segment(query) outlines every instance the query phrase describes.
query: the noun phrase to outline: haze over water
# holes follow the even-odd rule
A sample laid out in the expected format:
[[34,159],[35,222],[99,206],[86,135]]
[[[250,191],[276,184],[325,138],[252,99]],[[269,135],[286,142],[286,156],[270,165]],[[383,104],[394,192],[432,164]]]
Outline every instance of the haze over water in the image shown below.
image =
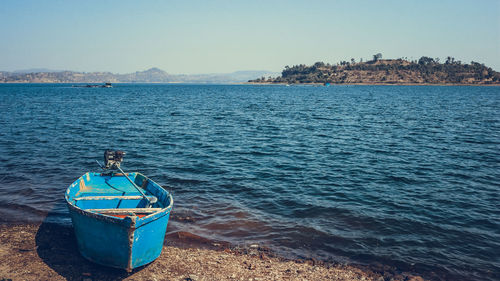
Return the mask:
[[500,278],[500,212],[499,208],[500,174],[500,87],[382,86],[334,86],[330,87],[223,85],[143,85],[123,84],[111,89],[72,88],[67,85],[0,85],[0,220],[5,223],[38,222],[50,217],[56,223],[71,224],[63,196],[68,185],[85,172],[98,170],[95,160],[101,161],[103,151],[108,148],[125,150],[127,154],[122,167],[127,171],[139,171],[172,191],[175,201],[169,232],[188,231],[204,237],[240,244],[259,243],[291,257],[301,256],[367,264],[382,263],[432,276],[479,280]]

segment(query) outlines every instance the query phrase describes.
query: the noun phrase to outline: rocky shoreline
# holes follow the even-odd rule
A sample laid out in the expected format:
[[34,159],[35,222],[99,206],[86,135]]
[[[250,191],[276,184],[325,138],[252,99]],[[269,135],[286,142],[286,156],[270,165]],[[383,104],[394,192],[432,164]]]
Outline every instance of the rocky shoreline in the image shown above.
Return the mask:
[[35,224],[23,225],[0,225],[0,280],[169,280],[378,280],[407,280],[420,281],[422,277],[409,274],[396,274],[389,272],[369,270],[354,266],[328,263],[315,260],[285,259],[275,255],[267,249],[252,244],[247,248],[234,248],[226,243],[216,243],[188,233],[180,232],[169,234],[161,256],[153,263],[137,269],[129,274],[122,270],[114,269],[94,264],[84,259],[78,252],[72,228],[53,224],[44,223],[40,225]]

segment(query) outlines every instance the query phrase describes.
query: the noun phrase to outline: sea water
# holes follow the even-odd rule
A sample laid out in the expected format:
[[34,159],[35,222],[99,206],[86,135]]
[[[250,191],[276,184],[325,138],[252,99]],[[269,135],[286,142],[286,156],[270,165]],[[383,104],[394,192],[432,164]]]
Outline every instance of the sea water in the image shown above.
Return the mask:
[[65,84],[2,84],[0,90],[0,220],[4,223],[31,223],[51,219],[54,223],[71,224],[63,196],[68,185],[85,172],[100,170],[94,160],[101,160],[105,149],[120,149],[127,152],[122,168],[143,173],[171,191],[174,196],[175,204],[168,232],[187,231],[207,238],[241,244],[257,243],[289,257],[312,257],[341,262],[389,265],[435,278],[452,279],[500,279],[500,87],[430,86],[336,86],[324,87],[300,86],[118,84],[112,89],[93,88],[75,88]]

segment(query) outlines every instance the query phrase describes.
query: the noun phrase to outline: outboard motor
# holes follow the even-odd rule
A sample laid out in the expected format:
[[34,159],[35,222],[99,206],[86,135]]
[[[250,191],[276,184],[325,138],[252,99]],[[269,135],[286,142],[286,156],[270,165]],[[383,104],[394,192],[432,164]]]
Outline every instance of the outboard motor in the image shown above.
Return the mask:
[[[116,150],[118,151],[109,150],[109,149],[104,152],[104,167],[97,161],[99,165],[103,170],[119,170],[127,179],[141,194],[148,203],[145,208],[150,208],[153,204],[157,202],[157,197],[148,198],[142,189],[138,186],[136,184],[120,167],[120,165],[123,160],[123,158],[126,153],[124,151]],[[113,171],[109,171],[109,175],[113,176],[114,172]]]
[[123,158],[126,153],[123,151],[118,150],[116,151],[110,150],[106,150],[104,153],[104,169],[120,169],[120,165],[123,160]]

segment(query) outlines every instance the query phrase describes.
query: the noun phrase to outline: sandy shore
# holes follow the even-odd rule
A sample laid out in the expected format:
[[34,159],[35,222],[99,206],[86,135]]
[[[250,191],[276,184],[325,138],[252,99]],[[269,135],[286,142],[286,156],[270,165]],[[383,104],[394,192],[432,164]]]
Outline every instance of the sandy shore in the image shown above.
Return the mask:
[[415,281],[424,280],[420,277],[411,275],[397,275],[360,269],[358,267],[324,263],[313,260],[287,260],[276,256],[254,244],[247,249],[233,249],[223,244],[208,245],[201,241],[195,248],[192,242],[198,237],[181,233],[172,234],[166,239],[172,241],[165,246],[161,255],[155,262],[138,269],[129,274],[124,271],[96,265],[84,259],[78,252],[72,228],[51,224],[40,225],[0,225],[0,280],[163,280],[378,280],[410,280]]

